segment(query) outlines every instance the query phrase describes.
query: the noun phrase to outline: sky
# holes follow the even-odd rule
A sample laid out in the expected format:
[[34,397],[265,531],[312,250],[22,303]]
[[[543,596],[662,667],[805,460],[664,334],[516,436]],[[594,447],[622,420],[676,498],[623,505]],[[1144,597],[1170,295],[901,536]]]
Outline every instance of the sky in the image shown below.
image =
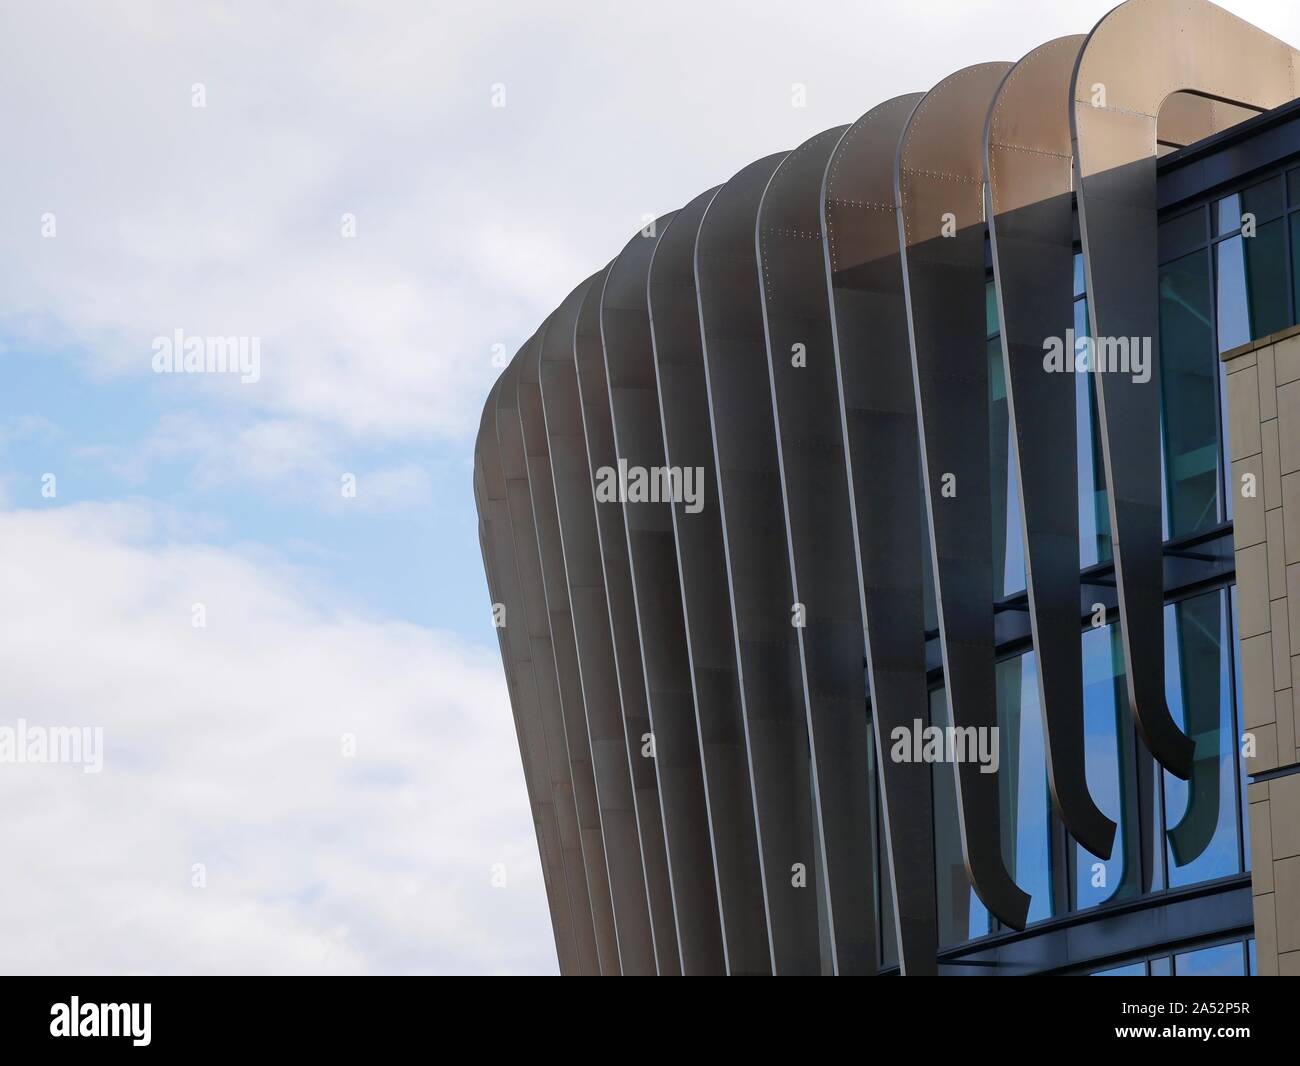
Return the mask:
[[[567,2],[63,2],[0,7],[0,126],[7,131],[0,192],[0,725],[102,729],[102,770],[66,763],[0,763],[0,971],[22,973],[556,973],[557,967],[519,756],[482,569],[472,491],[472,440],[500,351],[513,354],[572,288],[614,256],[646,219],[675,209],[746,165],[977,61],[1012,60],[1051,37],[1086,31],[1112,4],[1092,1],[660,0],[652,5]],[[257,374],[156,372],[160,344],[181,336],[256,338]],[[1224,6],[1286,40],[1300,44],[1300,10],[1289,0],[1229,0]]]

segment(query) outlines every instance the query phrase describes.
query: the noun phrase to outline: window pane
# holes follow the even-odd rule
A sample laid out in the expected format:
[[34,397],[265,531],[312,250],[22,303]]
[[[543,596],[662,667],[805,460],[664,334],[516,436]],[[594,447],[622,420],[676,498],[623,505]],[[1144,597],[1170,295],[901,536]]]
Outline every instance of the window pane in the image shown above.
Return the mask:
[[1017,469],[1014,452],[1015,442],[1011,433],[1000,335],[987,340],[988,373],[990,396],[990,464],[991,510],[995,595],[1007,595],[1025,589],[1025,566],[1021,522],[1021,510]]
[[[1293,307],[1300,308],[1300,211],[1289,216],[1290,236],[1291,272],[1293,291]],[[1297,315],[1293,314],[1288,318],[1295,319]]]
[[1171,958],[1167,956],[1156,959],[1149,960],[1149,970],[1150,976],[1172,976]]
[[1219,236],[1241,231],[1246,221],[1243,215],[1252,215],[1258,224],[1277,217],[1283,210],[1282,183],[1279,175],[1216,202],[1211,213],[1214,235]]
[[1199,207],[1191,212],[1161,223],[1158,230],[1159,254],[1161,263],[1179,257],[1205,244],[1208,238],[1205,230],[1204,207]]
[[[1095,377],[1088,373],[1075,373],[1074,377],[1076,408],[1076,464],[1078,475],[1078,497],[1080,544],[1080,567],[1086,567],[1111,558],[1108,502],[1099,428]],[[1087,301],[1081,298],[1074,304],[1074,326],[1076,337],[1088,336]]]
[[1247,774],[1241,754],[1243,712],[1241,682],[1242,674],[1241,670],[1237,587],[1235,583],[1230,587],[1231,639],[1234,684],[1233,689],[1233,703],[1235,714],[1234,744],[1235,748],[1234,755],[1237,769],[1239,804],[1238,827],[1242,842],[1242,860],[1245,873],[1251,870],[1250,824],[1248,814]]
[[1218,522],[1218,404],[1216,391],[1219,363],[1213,341],[1207,252],[1201,251],[1160,267],[1161,379],[1168,525],[1170,537],[1193,533]]
[[1245,976],[1243,945],[1237,942],[1178,954],[1174,956],[1174,970],[1176,976]]
[[1293,207],[1300,204],[1300,169],[1289,171],[1287,175],[1288,197],[1289,205]]
[[1257,976],[1257,966],[1256,939],[1253,937],[1248,940],[1248,975],[1253,976]]
[[1146,967],[1144,962],[1137,962],[1099,971],[1094,972],[1089,976],[1146,976]]
[[1187,782],[1164,772],[1169,878],[1172,887],[1239,873],[1239,856],[1234,737],[1228,623],[1224,592],[1217,591],[1165,606],[1165,661],[1167,702],[1174,719],[1195,743],[1192,777]]
[[999,785],[1003,859],[1007,869],[1020,888],[1032,897],[1027,920],[1036,921],[1052,916],[1049,797],[1035,655],[1032,651],[998,663],[996,676],[999,736]]
[[1216,259],[1218,334],[1218,351],[1223,352],[1282,329],[1290,322],[1289,297],[1286,284],[1285,244],[1282,220],[1259,225],[1254,237],[1236,236],[1215,245]]
[[[949,763],[935,763],[933,769],[937,897],[939,916],[939,946],[949,946],[989,933],[989,915],[970,887],[962,855],[953,765]],[[931,691],[930,710],[932,724],[945,729],[951,722],[945,688]]]
[[1086,285],[1084,265],[1082,253],[1075,253],[1073,261],[1073,295],[1076,297],[1083,295],[1086,289]]
[[1085,909],[1115,897],[1124,883],[1130,839],[1137,836],[1129,769],[1132,753],[1131,743],[1124,743],[1124,731],[1128,729],[1126,683],[1118,624],[1090,630],[1083,634],[1085,773],[1091,794],[1101,810],[1119,824],[1110,860],[1102,860],[1077,843],[1074,847],[1074,908]]

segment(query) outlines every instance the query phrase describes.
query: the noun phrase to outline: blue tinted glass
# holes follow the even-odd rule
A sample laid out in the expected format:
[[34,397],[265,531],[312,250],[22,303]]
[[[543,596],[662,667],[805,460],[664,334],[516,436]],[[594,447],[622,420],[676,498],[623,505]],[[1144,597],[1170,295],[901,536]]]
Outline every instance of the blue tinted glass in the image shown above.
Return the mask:
[[[1233,705],[1235,714],[1234,741],[1234,757],[1236,761],[1239,795],[1238,812],[1248,812],[1247,774],[1241,755],[1241,745],[1243,716],[1241,682],[1240,640],[1236,638],[1239,632],[1237,587],[1234,583],[1230,588],[1231,634],[1230,644],[1233,658]],[[1238,821],[1239,831],[1242,841],[1242,855],[1244,871],[1249,872],[1251,867],[1250,826],[1248,814],[1240,814]]]
[[1219,450],[1219,402],[1216,393],[1221,364],[1215,349],[1210,304],[1209,257],[1203,250],[1160,267],[1159,286],[1161,360],[1160,371],[1166,511],[1169,535],[1178,536],[1203,530],[1218,522]]
[[1236,236],[1215,245],[1216,256],[1218,351],[1223,352],[1282,329],[1290,320],[1285,241],[1282,220],[1259,225],[1253,237]]
[[1171,958],[1167,956],[1160,958],[1149,960],[1149,972],[1150,976],[1172,976],[1172,971]]
[[1083,295],[1086,290],[1086,285],[1084,265],[1082,253],[1075,253],[1073,263],[1073,294],[1077,297]]
[[1119,824],[1111,858],[1104,860],[1075,843],[1074,905],[1076,909],[1084,909],[1106,901],[1116,895],[1124,880],[1128,843],[1134,827],[1124,815],[1127,776],[1122,770],[1127,763],[1121,730],[1126,727],[1126,692],[1118,625],[1087,630],[1083,635],[1085,770],[1090,792],[1101,810]]
[[1036,921],[1052,916],[1049,799],[1035,655],[1032,651],[998,663],[996,672],[999,734],[999,781],[1003,861],[1014,880],[1031,898],[1029,921]]
[[[1080,542],[1080,567],[1086,567],[1111,558],[1108,503],[1103,460],[1101,452],[1094,376],[1088,373],[1076,373],[1074,377],[1076,417],[1076,464],[1078,475],[1078,499]],[[1086,298],[1074,303],[1074,326],[1076,337],[1086,336],[1088,330]]]
[[990,475],[994,557],[994,589],[1003,596],[1025,589],[1025,566],[1021,525],[1021,510],[1014,435],[1011,431],[1000,336],[987,341],[988,369],[990,400]]
[[1245,968],[1243,946],[1239,941],[1234,943],[1196,950],[1175,955],[1174,960],[1175,976],[1245,976]]
[[1146,966],[1144,962],[1139,962],[1094,972],[1089,976],[1146,976]]
[[[990,932],[989,915],[972,890],[966,873],[961,846],[954,772],[952,763],[936,763],[932,777],[934,801],[936,866],[936,889],[939,918],[939,940],[941,946],[949,946]],[[952,723],[945,689],[939,688],[931,692],[930,704],[931,724],[945,728]]]
[[1256,941],[1253,937],[1248,940],[1248,976],[1254,976],[1257,974],[1257,964]]
[[1239,873],[1239,854],[1232,689],[1229,652],[1230,644],[1224,592],[1218,590],[1165,607],[1165,653],[1166,697],[1171,714],[1195,744],[1192,774],[1188,782],[1164,773],[1169,879],[1172,887]]

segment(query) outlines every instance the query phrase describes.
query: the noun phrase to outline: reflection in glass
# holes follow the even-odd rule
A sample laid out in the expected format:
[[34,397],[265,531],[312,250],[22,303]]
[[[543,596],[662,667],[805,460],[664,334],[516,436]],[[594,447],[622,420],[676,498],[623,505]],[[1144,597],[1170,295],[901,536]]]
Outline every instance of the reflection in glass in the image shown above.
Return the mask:
[[1094,972],[1089,976],[1147,976],[1145,962],[1137,962]]
[[1021,526],[1021,510],[1014,436],[1011,430],[1004,366],[994,283],[990,280],[986,285],[986,341],[990,412],[990,474],[994,577],[993,585],[995,596],[1014,594],[1026,587],[1024,554]]
[[1161,266],[1159,282],[1162,413],[1168,536],[1182,536],[1210,527],[1218,521],[1219,452],[1217,380],[1219,373],[1211,314],[1208,255],[1203,250]]
[[1281,177],[1277,176],[1221,199],[1212,206],[1211,215],[1215,237],[1242,231],[1247,221],[1246,215],[1252,216],[1258,224],[1279,216],[1284,209]]
[[997,663],[996,674],[999,739],[999,792],[1003,861],[1010,875],[1031,898],[1028,921],[1038,921],[1052,916],[1050,814],[1044,744],[1035,653],[1031,652]]
[[[1088,373],[1075,373],[1076,460],[1078,493],[1080,568],[1111,559],[1108,500],[1101,444],[1095,377]],[[1086,298],[1079,298],[1074,305],[1074,326],[1076,337],[1086,336],[1088,329]]]
[[1083,635],[1085,774],[1090,792],[1099,808],[1118,825],[1111,859],[1103,860],[1076,842],[1074,848],[1073,908],[1086,909],[1118,896],[1133,894],[1137,886],[1132,883],[1139,872],[1133,852],[1137,842],[1137,815],[1133,765],[1134,753],[1128,719],[1126,685],[1119,626],[1115,624],[1088,630]]
[[[939,917],[939,946],[948,946],[987,934],[991,928],[989,914],[970,886],[962,853],[954,772],[951,763],[934,764],[932,777],[935,815],[936,889]],[[944,728],[951,724],[950,711],[944,687],[931,691],[930,706],[931,724]]]
[[1187,782],[1164,772],[1168,852],[1168,878],[1171,886],[1185,885],[1237,873],[1240,865],[1237,832],[1237,790],[1228,622],[1224,591],[1215,591],[1165,606],[1165,660],[1166,696],[1171,715],[1195,744],[1192,776]]
[[1235,236],[1215,245],[1217,286],[1218,351],[1223,352],[1281,329],[1289,322],[1289,295],[1287,291],[1283,221],[1277,220],[1258,227],[1254,237]]
[[1174,956],[1174,976],[1245,976],[1245,962],[1242,942],[1235,942],[1178,954]]
[[1242,843],[1242,865],[1245,872],[1251,871],[1250,823],[1249,818],[1244,812],[1248,811],[1247,775],[1243,764],[1239,761],[1241,756],[1239,741],[1242,735],[1243,712],[1241,679],[1240,642],[1235,636],[1239,632],[1237,587],[1235,583],[1229,587],[1232,639],[1228,642],[1232,650],[1233,676],[1233,704],[1235,716],[1233,739],[1238,781],[1238,825]]
[[1149,960],[1149,975],[1154,977],[1157,976],[1172,976],[1172,966],[1170,957],[1166,956]]

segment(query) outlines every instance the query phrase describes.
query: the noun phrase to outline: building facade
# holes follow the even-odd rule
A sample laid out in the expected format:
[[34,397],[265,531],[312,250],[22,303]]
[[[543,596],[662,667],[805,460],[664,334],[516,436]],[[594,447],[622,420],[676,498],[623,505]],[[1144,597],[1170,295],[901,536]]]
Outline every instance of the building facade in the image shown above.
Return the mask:
[[1300,646],[1300,52],[1203,0],[1127,0],[1087,33],[1046,43],[1016,62],[981,63],[759,161],[634,235],[611,262],[578,285],[504,369],[485,403],[474,463],[481,544],[563,974],[1300,974],[1300,770],[1292,664]]

